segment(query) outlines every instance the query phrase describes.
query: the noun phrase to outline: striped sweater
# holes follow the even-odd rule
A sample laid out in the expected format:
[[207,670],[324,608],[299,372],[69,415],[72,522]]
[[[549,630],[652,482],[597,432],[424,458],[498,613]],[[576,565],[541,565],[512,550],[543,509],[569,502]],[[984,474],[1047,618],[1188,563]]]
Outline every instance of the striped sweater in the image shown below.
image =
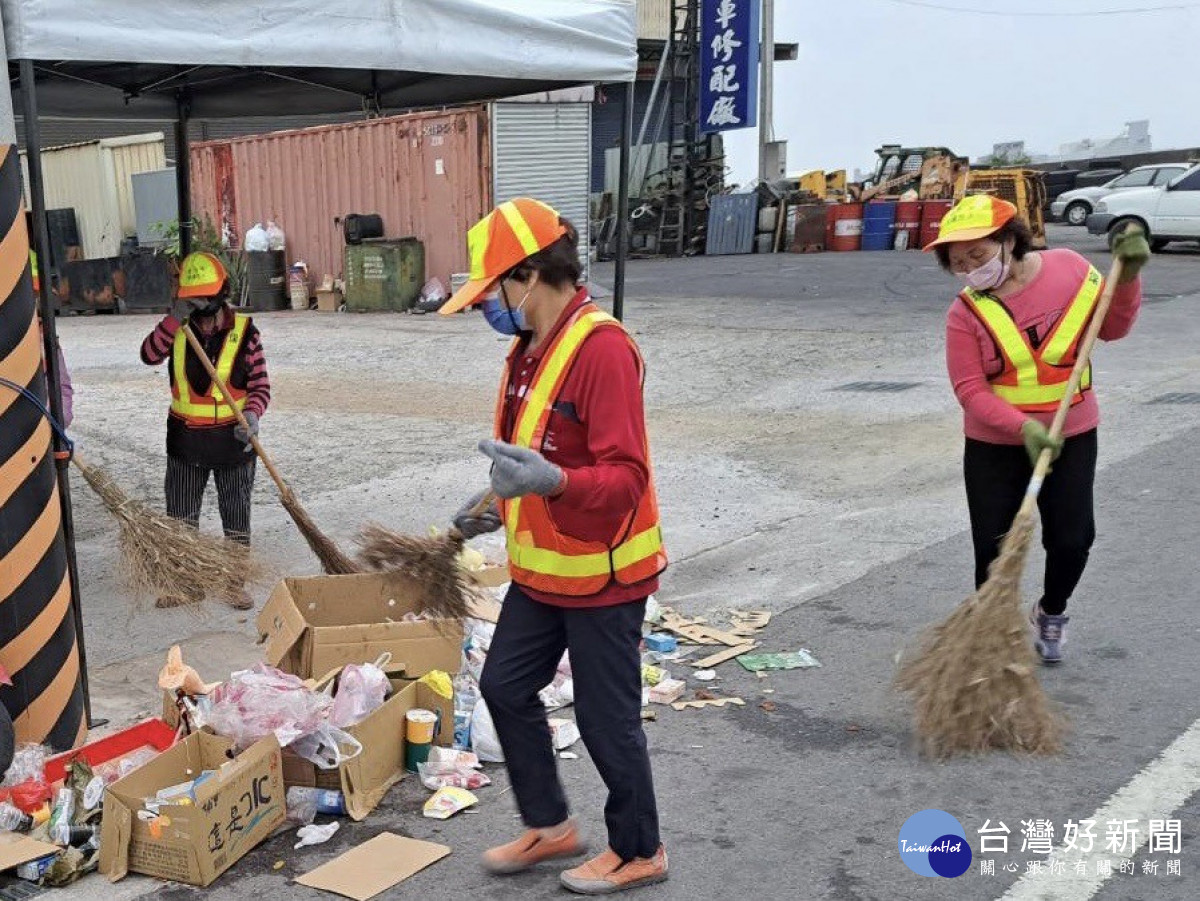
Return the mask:
[[[168,417],[167,449],[169,455],[182,458],[196,465],[213,466],[228,466],[244,462],[244,446],[232,435],[234,426],[192,427],[175,415]],[[235,363],[229,379],[231,387],[247,391],[245,411],[254,413],[261,418],[269,405],[271,396],[270,382],[260,333],[252,322],[247,328],[242,351]],[[168,314],[142,342],[141,359],[146,365],[157,366],[169,360],[180,322]],[[222,312],[220,324],[215,328],[204,328],[208,323],[192,323],[199,339],[205,345],[210,361],[215,362],[225,337],[233,323],[233,311],[228,307]],[[194,394],[205,394],[209,390],[210,380],[202,365],[189,348],[185,365],[188,381]],[[173,383],[175,375],[172,367],[168,366],[169,377]]]

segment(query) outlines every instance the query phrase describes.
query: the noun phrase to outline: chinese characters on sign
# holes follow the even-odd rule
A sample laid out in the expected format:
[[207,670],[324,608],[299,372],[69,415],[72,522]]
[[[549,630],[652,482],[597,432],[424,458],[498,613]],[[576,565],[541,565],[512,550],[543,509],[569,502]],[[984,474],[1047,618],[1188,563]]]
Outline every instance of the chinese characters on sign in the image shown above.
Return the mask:
[[[1023,866],[1011,860],[997,867],[997,862],[987,855],[1009,855],[1011,830],[1004,822],[987,819],[977,831],[979,838],[979,876],[995,876],[997,872],[1020,873],[1030,876],[1045,874],[1061,877],[1084,877],[1092,873],[1101,878],[1109,878],[1115,875],[1181,876],[1181,824],[1179,820],[1150,819],[1145,830],[1137,819],[1113,819],[1105,822],[1103,841],[1097,833],[1097,821],[1093,819],[1067,820],[1061,829],[1061,844],[1056,846],[1057,825],[1051,820],[1035,818],[1021,821],[1019,852],[1026,855],[1038,855],[1048,859],[1026,859]],[[1055,851],[1071,857],[1093,853],[1110,855],[1091,862],[1082,859],[1066,860],[1054,857]],[[1152,856],[1159,854],[1168,856],[1164,866]],[[1133,858],[1143,852],[1152,858],[1138,861]]]
[[757,119],[757,100],[760,36],[760,0],[701,0],[700,128],[705,134],[755,126]]

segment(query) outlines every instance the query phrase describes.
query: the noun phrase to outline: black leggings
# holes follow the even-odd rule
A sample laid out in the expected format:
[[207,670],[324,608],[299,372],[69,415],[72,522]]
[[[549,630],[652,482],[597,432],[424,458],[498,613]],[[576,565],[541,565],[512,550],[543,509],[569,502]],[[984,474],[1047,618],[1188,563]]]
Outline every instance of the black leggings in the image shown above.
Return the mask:
[[[1043,612],[1053,615],[1062,614],[1084,571],[1095,536],[1093,491],[1098,445],[1096,429],[1068,439],[1042,489],[1038,501],[1042,525],[1042,542],[1047,554],[1042,601]],[[988,567],[998,554],[1000,544],[1018,511],[1033,470],[1023,445],[1000,445],[967,438],[964,456],[964,474],[974,547],[976,588],[987,580]]]

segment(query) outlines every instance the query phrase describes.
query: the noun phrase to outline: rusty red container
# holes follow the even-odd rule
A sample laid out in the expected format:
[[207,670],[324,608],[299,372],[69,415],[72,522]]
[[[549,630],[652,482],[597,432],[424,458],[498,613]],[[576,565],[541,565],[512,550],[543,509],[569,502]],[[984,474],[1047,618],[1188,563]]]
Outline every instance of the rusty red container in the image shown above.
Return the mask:
[[[896,212],[895,235],[897,242],[903,240],[905,249],[917,249],[919,245],[921,228],[922,206],[921,201],[902,201],[897,204]],[[899,238],[902,234],[906,235],[903,239]]]
[[863,226],[863,204],[859,203],[832,204],[828,209],[826,239],[826,248],[831,251],[857,251],[861,249]]
[[922,205],[920,233],[920,246],[922,250],[937,238],[943,217],[948,213],[953,206],[953,201],[925,201]]

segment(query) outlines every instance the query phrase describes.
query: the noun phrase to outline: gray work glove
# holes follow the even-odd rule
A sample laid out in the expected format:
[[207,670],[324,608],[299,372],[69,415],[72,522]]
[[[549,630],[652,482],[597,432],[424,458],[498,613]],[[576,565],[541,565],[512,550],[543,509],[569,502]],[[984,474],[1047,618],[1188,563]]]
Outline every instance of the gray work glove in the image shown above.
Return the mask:
[[456,529],[463,535],[464,539],[469,540],[479,535],[490,533],[499,530],[502,525],[497,504],[494,498],[481,514],[471,512],[480,502],[487,491],[481,491],[472,496],[462,508],[454,515],[453,522]]
[[545,496],[556,493],[563,484],[564,474],[560,467],[548,461],[538,452],[493,439],[481,441],[478,449],[492,460],[491,481],[493,489],[499,497],[510,499],[532,494]]
[[172,317],[181,324],[185,322],[193,311],[194,307],[190,302],[184,299],[176,299],[173,303],[169,312]]
[[236,425],[234,432],[234,436],[245,444],[245,451],[248,453],[253,451],[253,447],[250,442],[250,437],[257,437],[259,433],[259,416],[253,412],[245,411],[243,413],[248,429],[243,427],[240,423]]

